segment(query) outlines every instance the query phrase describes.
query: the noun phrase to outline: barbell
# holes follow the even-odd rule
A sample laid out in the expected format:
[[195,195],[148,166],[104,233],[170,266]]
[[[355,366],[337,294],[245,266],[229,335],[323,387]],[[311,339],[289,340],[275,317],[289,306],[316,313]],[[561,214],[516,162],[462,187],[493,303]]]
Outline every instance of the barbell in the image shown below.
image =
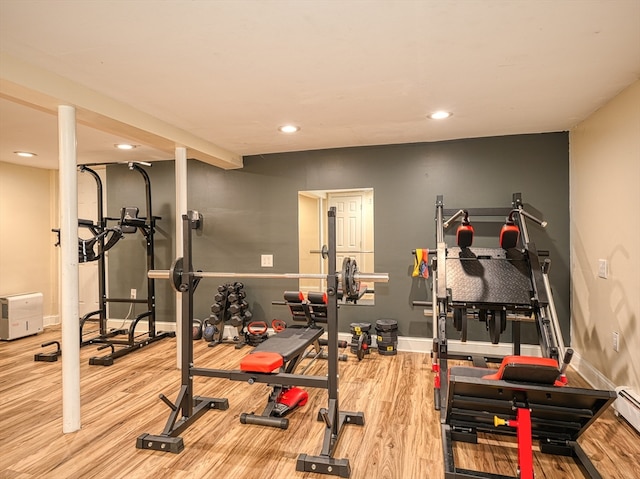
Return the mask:
[[[375,252],[372,250],[342,250],[335,252],[339,255],[346,254],[372,254]],[[312,254],[321,254],[323,258],[327,258],[329,253],[328,246],[323,244],[322,249],[318,250],[310,250],[309,252]]]
[[[342,284],[342,288],[345,294],[357,294],[360,281],[381,282],[388,282],[389,278],[388,273],[364,273],[359,271],[355,260],[348,258],[344,258],[342,272],[337,273],[338,279]],[[326,279],[328,275],[319,273],[250,273],[216,272],[195,271],[191,274],[196,278],[235,278],[258,279]],[[153,279],[169,279],[173,288],[179,292],[186,292],[189,286],[184,282],[182,278],[184,272],[183,257],[178,257],[172,264],[170,270],[152,270],[148,271],[148,278]]]

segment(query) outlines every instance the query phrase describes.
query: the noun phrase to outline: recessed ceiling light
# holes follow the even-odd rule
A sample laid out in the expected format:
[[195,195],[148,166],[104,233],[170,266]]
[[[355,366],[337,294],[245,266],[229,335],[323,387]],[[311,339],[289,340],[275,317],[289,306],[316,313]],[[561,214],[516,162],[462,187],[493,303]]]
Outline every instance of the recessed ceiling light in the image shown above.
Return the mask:
[[31,152],[21,151],[15,151],[14,153],[19,156],[22,157],[29,158],[37,156],[37,154]]
[[122,150],[131,150],[136,148],[137,147],[136,145],[128,144],[116,144],[115,147]]
[[293,125],[284,125],[280,127],[279,126],[279,131],[283,133],[294,133],[299,131],[300,129],[300,127]]
[[452,113],[445,111],[437,111],[427,116],[431,119],[433,119],[437,120],[449,118],[452,114]]

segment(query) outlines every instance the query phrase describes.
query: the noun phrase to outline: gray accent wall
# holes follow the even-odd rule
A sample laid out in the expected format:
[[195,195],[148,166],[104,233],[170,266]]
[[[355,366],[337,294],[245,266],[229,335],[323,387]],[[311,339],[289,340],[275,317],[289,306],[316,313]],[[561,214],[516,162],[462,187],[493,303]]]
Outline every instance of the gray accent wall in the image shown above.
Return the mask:
[[[389,272],[390,283],[375,283],[375,306],[342,305],[339,313],[340,331],[348,332],[350,322],[373,322],[382,318],[396,319],[402,336],[431,337],[432,319],[424,315],[424,308],[411,306],[414,300],[431,300],[431,282],[411,277],[413,262],[412,250],[416,248],[435,248],[435,203],[437,195],[444,195],[445,208],[510,207],[513,192],[521,192],[527,209],[550,223],[545,230],[529,222],[530,236],[540,250],[549,250],[552,262],[550,275],[556,306],[566,342],[569,337],[569,156],[568,133],[553,133],[470,139],[432,143],[351,148],[263,155],[245,157],[243,169],[225,171],[192,159],[188,165],[188,206],[204,215],[204,224],[194,237],[194,268],[208,271],[297,273],[298,244],[297,233],[297,193],[303,190],[374,188],[375,272]],[[173,161],[149,167],[154,197],[154,213],[160,215],[156,267],[164,270],[171,265],[174,206]],[[243,280],[254,319],[269,321],[274,318],[289,319],[285,307],[270,304],[274,300],[281,300],[283,291],[298,288],[295,280]],[[125,272],[140,261],[133,249],[116,253],[118,245],[111,255],[122,254],[123,260],[110,261],[109,285],[128,292],[135,277]],[[122,202],[135,193],[129,172],[115,166],[108,169],[109,213],[115,215],[114,202]],[[229,281],[204,279],[195,294],[195,316],[207,318],[217,285]],[[497,247],[502,220],[491,222],[475,222],[476,238],[473,246]],[[173,297],[166,284],[157,286],[158,321],[173,321]],[[489,340],[483,324],[471,322],[469,339]],[[535,325],[525,323],[522,336],[526,342],[537,343]],[[260,268],[260,254],[274,254],[274,268]],[[454,245],[455,225],[445,239]],[[459,334],[451,330],[448,337],[457,338]],[[510,338],[510,325],[502,338]]]

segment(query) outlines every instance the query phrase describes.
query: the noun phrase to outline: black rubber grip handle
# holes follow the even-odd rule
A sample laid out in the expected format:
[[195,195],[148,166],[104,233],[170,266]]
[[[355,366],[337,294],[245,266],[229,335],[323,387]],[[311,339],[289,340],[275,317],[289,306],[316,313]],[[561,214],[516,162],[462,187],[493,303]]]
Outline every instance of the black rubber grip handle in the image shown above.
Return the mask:
[[260,416],[252,414],[246,413],[242,413],[240,416],[240,422],[243,424],[249,424],[260,425],[279,428],[282,429],[287,429],[289,422],[287,418],[281,418],[264,416]]

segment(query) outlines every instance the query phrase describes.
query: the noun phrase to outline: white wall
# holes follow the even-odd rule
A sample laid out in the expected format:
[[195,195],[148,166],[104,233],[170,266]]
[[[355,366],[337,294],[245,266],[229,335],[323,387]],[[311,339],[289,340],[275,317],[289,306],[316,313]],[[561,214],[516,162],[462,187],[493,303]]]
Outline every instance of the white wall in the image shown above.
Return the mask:
[[[640,81],[637,81],[570,132],[571,275],[572,279],[572,345],[578,354],[577,368],[588,379],[600,386],[610,383],[616,386],[629,385],[640,393]],[[609,264],[609,275],[607,279],[598,278],[598,259],[606,259]],[[614,351],[612,345],[612,332],[619,332],[620,338],[619,352]]]
[[45,318],[58,315],[58,252],[54,246],[55,234],[51,232],[58,217],[58,204],[57,171],[23,166],[0,161],[0,295],[16,294],[30,292],[43,292]]

